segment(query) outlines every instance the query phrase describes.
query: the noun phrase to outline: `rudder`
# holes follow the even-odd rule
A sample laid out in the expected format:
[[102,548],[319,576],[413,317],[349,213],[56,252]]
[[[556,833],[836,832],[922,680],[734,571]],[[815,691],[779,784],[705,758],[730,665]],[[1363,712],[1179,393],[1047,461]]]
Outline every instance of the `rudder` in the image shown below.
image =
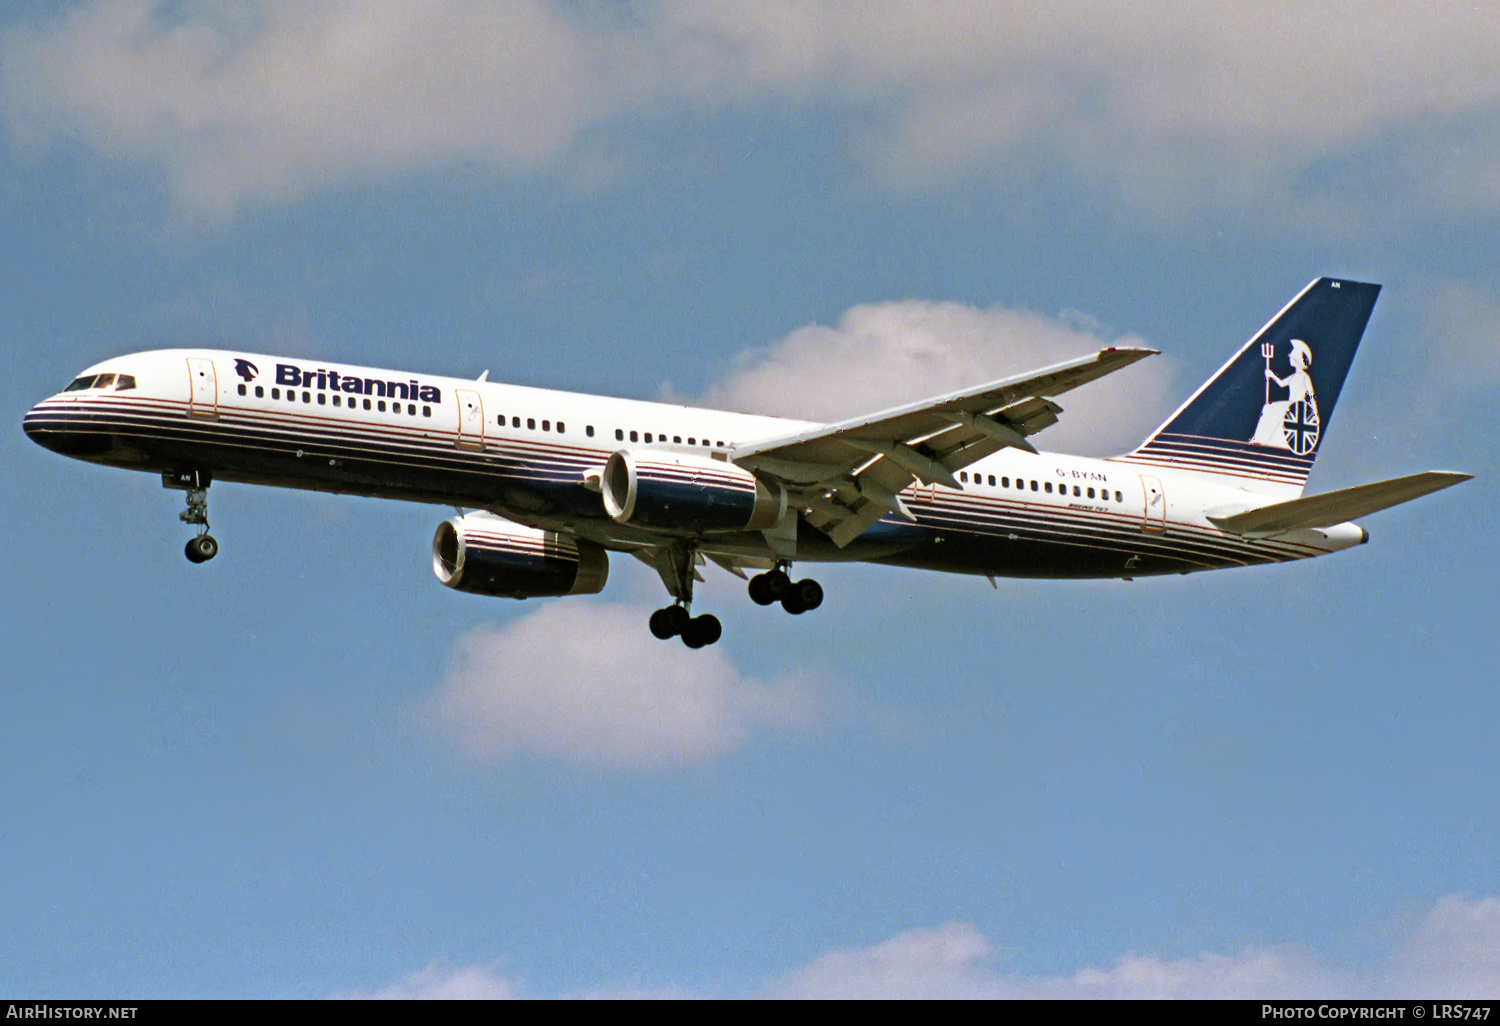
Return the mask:
[[1302,488],[1315,459],[1336,402],[1380,290],[1380,285],[1325,278],[1315,279],[1206,382],[1141,445],[1124,459],[1181,469],[1202,471]]

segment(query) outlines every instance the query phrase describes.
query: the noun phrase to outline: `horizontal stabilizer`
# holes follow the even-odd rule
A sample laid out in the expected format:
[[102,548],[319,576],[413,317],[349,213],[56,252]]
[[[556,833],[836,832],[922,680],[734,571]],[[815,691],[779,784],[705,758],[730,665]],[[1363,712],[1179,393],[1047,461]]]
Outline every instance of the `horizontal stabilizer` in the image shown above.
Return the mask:
[[1462,473],[1431,471],[1282,502],[1227,516],[1208,516],[1209,520],[1224,530],[1235,534],[1253,537],[1264,537],[1299,529],[1331,526],[1391,507],[1470,479],[1472,475]]

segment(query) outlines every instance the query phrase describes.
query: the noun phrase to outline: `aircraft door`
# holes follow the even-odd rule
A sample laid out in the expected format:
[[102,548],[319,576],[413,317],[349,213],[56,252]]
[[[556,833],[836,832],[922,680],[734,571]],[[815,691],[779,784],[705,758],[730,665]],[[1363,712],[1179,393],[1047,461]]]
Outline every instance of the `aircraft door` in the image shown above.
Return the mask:
[[460,447],[479,449],[484,448],[484,418],[482,400],[478,392],[467,390],[457,390],[456,394],[459,408],[459,429],[457,443]]
[[212,360],[204,358],[189,358],[187,362],[190,379],[190,415],[209,417],[217,417],[217,387],[215,367]]
[[1156,476],[1141,475],[1144,497],[1144,510],[1142,530],[1151,533],[1164,533],[1166,524],[1166,502],[1161,482]]

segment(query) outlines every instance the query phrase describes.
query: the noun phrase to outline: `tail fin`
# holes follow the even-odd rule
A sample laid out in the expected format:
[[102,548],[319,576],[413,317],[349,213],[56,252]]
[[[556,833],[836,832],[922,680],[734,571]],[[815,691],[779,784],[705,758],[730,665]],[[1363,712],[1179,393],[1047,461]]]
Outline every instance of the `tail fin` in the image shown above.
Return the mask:
[[1198,470],[1293,487],[1300,493],[1315,459],[1341,389],[1380,290],[1380,285],[1321,278],[1312,282],[1238,352],[1127,459],[1181,469]]

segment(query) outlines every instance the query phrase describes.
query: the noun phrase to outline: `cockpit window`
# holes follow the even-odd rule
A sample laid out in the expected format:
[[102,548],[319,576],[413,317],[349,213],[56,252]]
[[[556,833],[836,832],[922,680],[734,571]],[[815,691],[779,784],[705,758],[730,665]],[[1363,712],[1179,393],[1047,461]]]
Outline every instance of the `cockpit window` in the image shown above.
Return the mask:
[[130,390],[137,387],[137,381],[134,375],[108,373],[97,375],[87,375],[76,378],[63,391],[70,392],[92,389],[112,389],[118,391]]

